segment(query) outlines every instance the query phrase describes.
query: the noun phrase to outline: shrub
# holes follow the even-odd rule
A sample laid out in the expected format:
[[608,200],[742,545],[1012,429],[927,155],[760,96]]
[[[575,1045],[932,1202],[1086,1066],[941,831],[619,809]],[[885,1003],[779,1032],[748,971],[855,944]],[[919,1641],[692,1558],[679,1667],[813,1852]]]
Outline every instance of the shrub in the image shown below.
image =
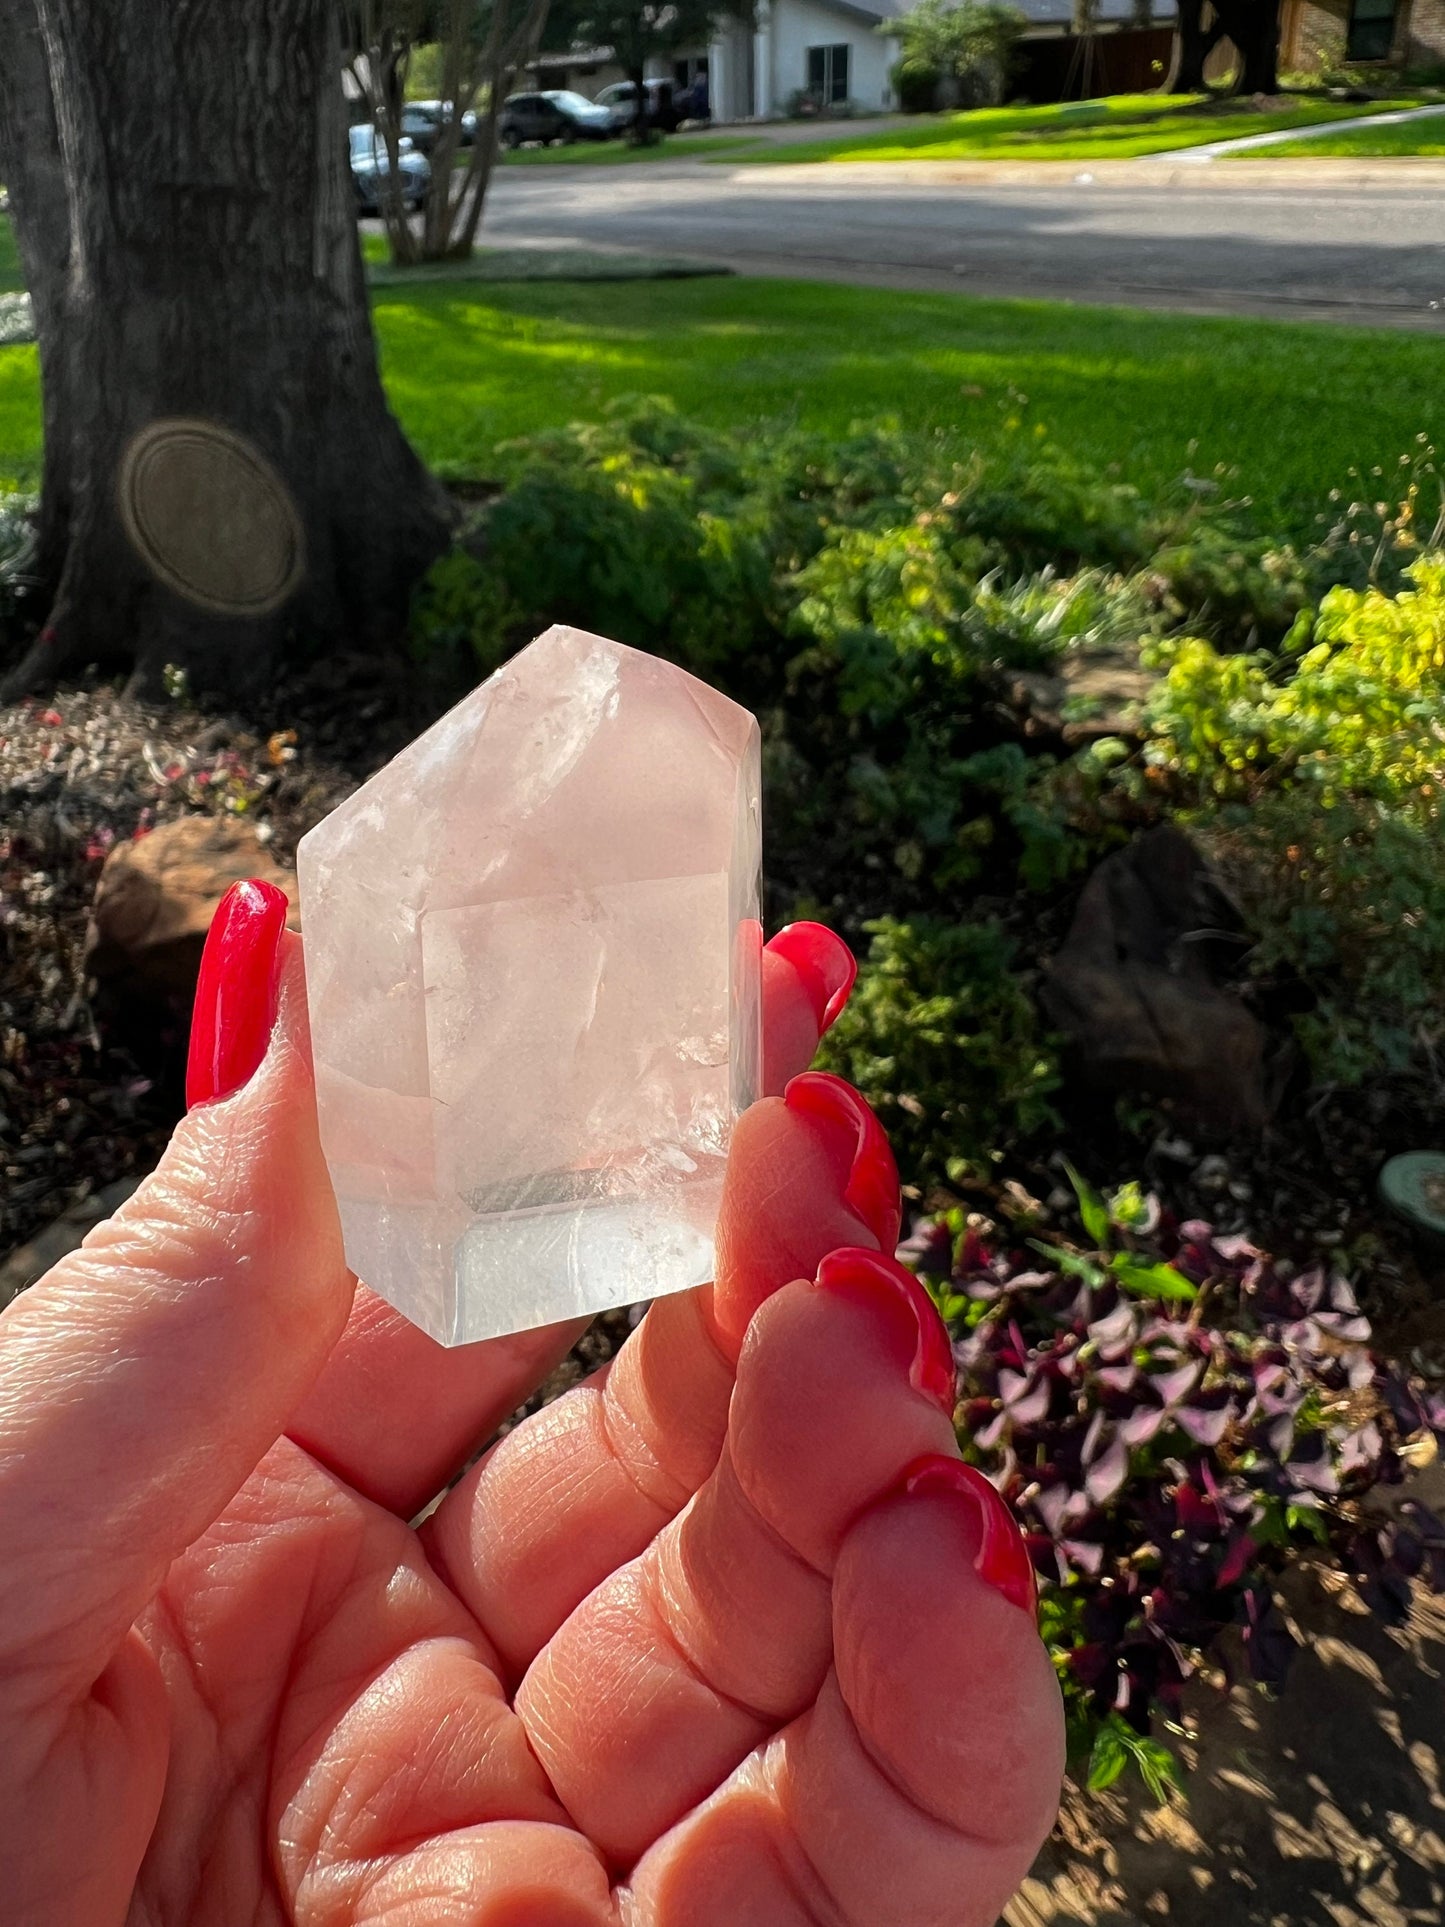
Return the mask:
[[1132,1762],[1161,1793],[1177,1774],[1172,1754],[1152,1736],[1206,1656],[1221,1664],[1220,1637],[1233,1628],[1256,1681],[1283,1687],[1294,1643],[1273,1597],[1271,1579],[1299,1553],[1328,1547],[1376,1611],[1403,1618],[1414,1578],[1445,1591],[1445,1523],[1410,1499],[1384,1524],[1360,1503],[1376,1483],[1396,1480],[1427,1433],[1445,1444],[1445,1399],[1380,1363],[1346,1280],[1319,1267],[1296,1273],[1241,1238],[1217,1238],[1205,1222],[1174,1223],[1132,1185],[1106,1201],[1077,1179],[1088,1250],[980,1241],[959,1215],[922,1221],[903,1250],[929,1282],[957,1343],[960,1445],[1018,1511],[1041,1586],[1041,1625],[1064,1690],[1073,1758],[1092,1786],[1106,1785]]
[[884,918],[868,926],[872,940],[853,995],[825,1041],[820,1061],[849,1078],[868,1098],[889,1131],[906,1175],[923,1184],[990,1171],[1006,1138],[1028,1135],[1056,1120],[1048,1098],[1059,1080],[1054,1048],[1015,972],[1014,944],[995,922],[954,925],[922,919],[907,924]]
[[1441,794],[1445,771],[1445,557],[1414,562],[1399,593],[1338,588],[1327,593],[1314,620],[1302,619],[1281,655],[1227,655],[1197,638],[1163,642],[1154,653],[1165,674],[1148,711],[1147,762],[1230,876],[1259,940],[1256,968],[1293,973],[1311,993],[1312,1007],[1298,1022],[1319,1076],[1348,1084],[1381,1067],[1398,1069],[1438,1040],[1445,997],[1445,848],[1441,835]]

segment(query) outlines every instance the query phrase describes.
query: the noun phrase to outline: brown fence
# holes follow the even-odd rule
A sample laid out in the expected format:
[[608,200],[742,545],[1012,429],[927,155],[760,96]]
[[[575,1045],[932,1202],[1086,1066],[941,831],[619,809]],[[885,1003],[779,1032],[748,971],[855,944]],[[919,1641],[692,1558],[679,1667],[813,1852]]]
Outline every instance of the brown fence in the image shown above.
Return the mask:
[[1027,40],[1019,45],[1013,96],[1036,104],[1152,90],[1161,84],[1170,64],[1174,36],[1171,29],[1130,30],[1097,33],[1088,37],[1068,35]]

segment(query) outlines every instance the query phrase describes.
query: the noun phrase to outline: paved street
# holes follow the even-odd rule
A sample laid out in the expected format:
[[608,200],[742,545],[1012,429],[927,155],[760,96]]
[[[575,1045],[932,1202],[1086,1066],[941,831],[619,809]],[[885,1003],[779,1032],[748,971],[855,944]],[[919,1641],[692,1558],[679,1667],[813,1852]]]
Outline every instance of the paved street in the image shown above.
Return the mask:
[[1150,307],[1353,321],[1426,329],[1445,326],[1445,168],[1430,163],[1218,162],[1212,165],[1112,162],[1091,167],[955,164],[744,166],[665,161],[618,168],[552,166],[503,170],[492,188],[483,241],[568,243],[692,254],[762,274],[814,276],[888,286],[1131,303]]

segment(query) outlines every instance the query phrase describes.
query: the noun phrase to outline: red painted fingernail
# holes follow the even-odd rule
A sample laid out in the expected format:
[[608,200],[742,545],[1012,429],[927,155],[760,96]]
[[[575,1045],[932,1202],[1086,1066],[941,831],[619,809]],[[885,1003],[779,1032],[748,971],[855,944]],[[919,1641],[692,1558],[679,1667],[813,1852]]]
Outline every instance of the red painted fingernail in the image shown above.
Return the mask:
[[821,924],[802,920],[786,926],[769,942],[768,949],[784,957],[796,971],[813,1005],[820,1036],[830,1028],[846,1004],[857,976],[857,962],[851,950],[836,934]]
[[951,1419],[955,1402],[955,1371],[950,1338],[935,1305],[914,1275],[890,1256],[862,1248],[843,1248],[826,1255],[818,1269],[816,1287],[863,1303],[902,1330],[910,1352],[910,1381],[916,1390],[934,1399]]
[[254,879],[235,883],[221,900],[212,921],[203,951],[192,1018],[186,1087],[187,1109],[234,1094],[254,1074],[264,1055],[275,1020],[278,947],[289,909],[285,894],[270,883]]
[[897,1490],[910,1496],[939,1493],[967,1502],[970,1542],[976,1547],[972,1562],[977,1573],[1014,1605],[1036,1617],[1037,1593],[1035,1574],[1020,1527],[1009,1507],[981,1471],[963,1461],[942,1455],[929,1455],[915,1461],[905,1472]]
[[851,1163],[843,1194],[845,1204],[871,1229],[881,1249],[891,1255],[897,1245],[901,1222],[901,1203],[897,1169],[883,1128],[863,1097],[843,1079],[826,1072],[806,1072],[794,1077],[783,1090],[784,1103],[791,1109],[844,1134]]

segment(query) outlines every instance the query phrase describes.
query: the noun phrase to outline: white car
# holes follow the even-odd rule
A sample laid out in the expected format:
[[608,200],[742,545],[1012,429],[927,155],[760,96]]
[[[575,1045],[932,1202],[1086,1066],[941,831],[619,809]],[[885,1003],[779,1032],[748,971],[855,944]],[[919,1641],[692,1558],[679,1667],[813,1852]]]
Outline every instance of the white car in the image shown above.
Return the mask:
[[[349,161],[359,209],[364,215],[380,212],[382,185],[390,170],[390,159],[384,138],[373,124],[352,126],[349,131]],[[401,184],[403,205],[410,210],[419,208],[424,202],[431,183],[431,167],[425,156],[415,151],[413,142],[403,135],[398,142],[397,168]]]

